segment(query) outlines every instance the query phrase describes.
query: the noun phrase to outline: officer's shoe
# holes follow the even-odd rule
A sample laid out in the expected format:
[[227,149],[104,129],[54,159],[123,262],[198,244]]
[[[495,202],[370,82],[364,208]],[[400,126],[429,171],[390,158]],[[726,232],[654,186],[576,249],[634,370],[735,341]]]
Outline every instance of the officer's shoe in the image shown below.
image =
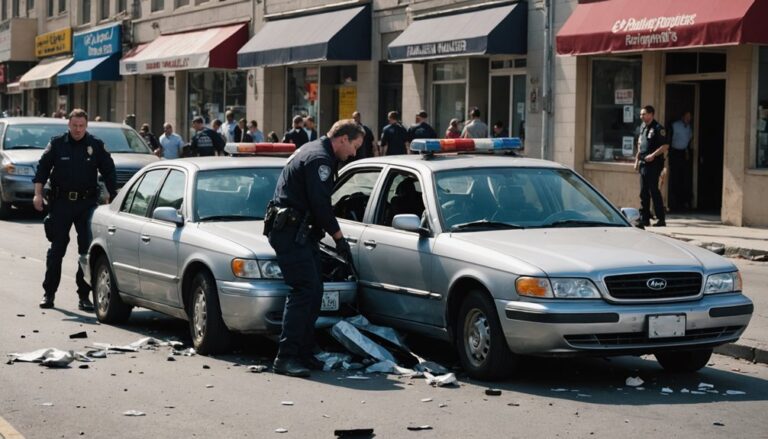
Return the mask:
[[82,311],[89,312],[94,312],[94,306],[87,296],[85,297],[81,297],[79,300],[78,305],[78,309]]
[[652,225],[655,227],[665,227],[666,225],[666,223],[664,219],[660,219],[662,220],[659,220]]
[[312,355],[301,358],[301,363],[310,370],[321,371],[323,370],[325,363],[319,360]]
[[49,309],[54,307],[54,296],[50,295],[44,295],[42,300],[39,303],[39,307],[45,309]]
[[273,365],[273,372],[279,374],[294,377],[310,377],[310,371],[298,358],[276,358]]

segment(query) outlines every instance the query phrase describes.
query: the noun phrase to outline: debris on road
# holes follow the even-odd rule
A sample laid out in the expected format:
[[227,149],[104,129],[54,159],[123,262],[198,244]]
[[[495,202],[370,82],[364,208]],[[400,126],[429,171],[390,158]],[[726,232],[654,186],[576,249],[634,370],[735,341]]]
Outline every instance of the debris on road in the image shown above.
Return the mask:
[[366,376],[360,375],[350,375],[345,377],[346,379],[357,380],[368,380],[371,378]]
[[374,432],[374,428],[361,428],[359,429],[340,429],[334,430],[334,435],[338,438],[363,437],[372,436]]
[[625,381],[625,385],[632,387],[638,387],[644,384],[644,380],[641,379],[643,378],[637,377],[628,377]]
[[503,392],[499,389],[494,388],[490,388],[485,390],[485,394],[489,396],[500,396],[502,393]]
[[396,360],[392,354],[384,348],[371,340],[371,339],[361,333],[358,329],[348,322],[344,321],[340,321],[331,328],[331,335],[348,350],[354,354],[364,357],[372,357],[381,361],[388,360],[396,364]]
[[713,425],[716,426],[725,426],[725,424],[721,422],[714,422]]
[[426,379],[426,383],[433,386],[440,387],[450,386],[458,384],[456,377],[454,373],[449,373],[442,375],[435,376],[428,372],[423,372]]
[[124,414],[122,415],[126,416],[137,417],[143,416],[147,415],[143,412],[136,410],[129,410],[122,413]]
[[735,390],[728,390],[724,393],[727,395],[745,395],[746,393],[747,392]]
[[698,386],[698,389],[701,390],[705,390],[714,389],[714,385],[712,384],[707,383],[703,382],[700,382]]
[[674,393],[674,390],[668,387],[664,387],[661,389],[661,393],[664,394],[669,394]]
[[433,430],[431,429],[433,428],[429,425],[423,425],[419,426],[409,426],[406,428],[410,431]]
[[248,372],[253,373],[261,373],[267,370],[267,366],[263,365],[252,365],[247,367]]
[[87,333],[86,331],[82,331],[77,333],[71,334],[69,336],[70,339],[82,339],[87,338]]
[[423,403],[430,402],[434,399],[430,398],[422,398],[420,401]]
[[9,358],[7,364],[11,364],[15,362],[32,362],[41,363],[44,367],[61,368],[67,367],[72,361],[92,362],[93,360],[89,358],[84,354],[72,351],[72,350],[65,351],[54,348],[46,348],[24,353],[12,353],[8,354]]
[[292,401],[283,401],[282,400],[281,405],[286,406],[293,406],[294,404],[294,402]]
[[288,431],[287,429],[283,428],[279,428],[275,429],[275,432],[278,433],[287,433]]

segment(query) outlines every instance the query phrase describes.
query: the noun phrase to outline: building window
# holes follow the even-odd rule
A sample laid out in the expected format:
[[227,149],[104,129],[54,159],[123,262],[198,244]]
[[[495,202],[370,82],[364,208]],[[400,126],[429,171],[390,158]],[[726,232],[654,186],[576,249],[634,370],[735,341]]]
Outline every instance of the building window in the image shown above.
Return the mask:
[[768,46],[763,46],[759,48],[758,71],[758,104],[757,135],[756,139],[757,143],[756,168],[768,168]]
[[97,113],[104,121],[116,121],[116,110],[115,105],[116,101],[115,97],[116,93],[116,85],[113,83],[99,83],[97,86]]
[[47,0],[47,16],[50,17],[54,16],[55,9],[54,8],[54,0]]
[[12,17],[16,18],[20,16],[20,0],[12,0]]
[[246,71],[195,71],[188,74],[188,95],[189,109],[188,120],[201,115],[204,119],[207,126],[215,119],[225,121],[225,111],[230,110],[234,111],[236,121],[245,116],[246,76]]
[[2,0],[0,7],[3,9],[0,13],[0,20],[6,20],[8,17],[7,13],[8,7],[7,0]]
[[175,0],[175,4],[174,6],[175,8],[179,8],[184,6],[188,6],[190,4],[190,0]]
[[127,0],[119,0],[117,1],[116,12],[123,12],[127,10]]
[[100,20],[104,20],[110,17],[110,4],[111,0],[101,0],[100,3],[100,14],[99,16]]
[[59,0],[58,3],[58,13],[60,14],[66,11],[67,9],[67,4],[66,0]]
[[26,5],[26,7],[28,11],[36,9],[35,8],[35,1],[33,0],[27,0]]
[[151,12],[155,12],[164,10],[164,0],[151,0]]
[[90,23],[91,19],[91,0],[82,0],[81,5],[80,24]]
[[[297,115],[307,116],[311,116],[318,122],[319,106],[319,79],[320,69],[316,67],[288,68],[287,75],[287,112],[286,117],[287,125],[290,125],[292,118]],[[278,135],[281,135],[280,129],[277,129]]]
[[621,58],[601,58],[592,60],[591,103],[591,135],[590,160],[601,162],[633,162],[637,149],[636,141],[640,126],[640,89],[642,70],[642,61],[640,57],[623,57]]
[[467,113],[466,108],[466,92],[468,72],[468,66],[466,61],[458,61],[454,62],[432,63],[432,83],[434,115],[431,119],[433,126],[438,134],[442,135],[448,127],[450,120],[455,118],[460,121],[464,120]]

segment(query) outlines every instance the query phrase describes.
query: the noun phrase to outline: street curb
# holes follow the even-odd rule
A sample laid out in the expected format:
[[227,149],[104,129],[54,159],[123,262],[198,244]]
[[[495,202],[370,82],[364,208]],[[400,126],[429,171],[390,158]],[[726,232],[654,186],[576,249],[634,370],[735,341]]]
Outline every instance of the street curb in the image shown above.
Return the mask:
[[714,348],[714,352],[718,354],[723,355],[756,363],[768,364],[768,350],[736,343],[731,343],[723,345]]
[[768,261],[768,251],[727,245],[723,243],[715,242],[706,242],[676,235],[674,232],[670,233],[656,232],[655,233],[672,238],[712,251],[712,252],[725,257],[738,258],[758,262],[764,262]]

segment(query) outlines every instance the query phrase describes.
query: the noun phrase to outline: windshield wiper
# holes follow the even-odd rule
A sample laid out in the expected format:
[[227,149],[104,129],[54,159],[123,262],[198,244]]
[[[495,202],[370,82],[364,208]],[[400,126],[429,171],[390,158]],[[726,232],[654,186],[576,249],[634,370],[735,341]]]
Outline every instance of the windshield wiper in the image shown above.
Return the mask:
[[566,220],[561,220],[546,224],[540,227],[622,227],[622,224],[611,223],[600,221],[586,220],[568,219]]
[[484,219],[475,221],[457,224],[451,227],[451,231],[458,231],[472,229],[524,229],[525,227],[517,224],[504,222],[490,221]]
[[256,216],[242,215],[212,215],[214,216],[209,216],[201,218],[200,217],[200,221],[234,221],[255,220],[263,220],[263,217]]

